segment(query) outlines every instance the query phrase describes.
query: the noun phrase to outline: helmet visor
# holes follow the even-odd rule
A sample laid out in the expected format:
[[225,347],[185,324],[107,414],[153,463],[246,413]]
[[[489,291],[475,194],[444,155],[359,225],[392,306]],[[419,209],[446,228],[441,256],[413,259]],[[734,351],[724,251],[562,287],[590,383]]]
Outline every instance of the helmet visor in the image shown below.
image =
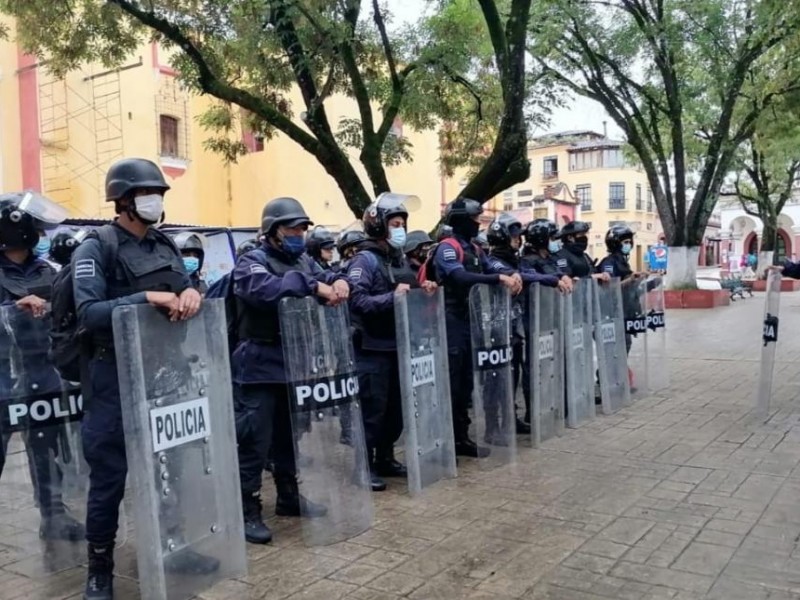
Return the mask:
[[67,210],[58,204],[35,192],[31,191],[26,191],[18,206],[18,209],[28,214],[39,221],[46,226],[55,226],[62,222],[67,218],[68,214]]
[[384,192],[377,197],[376,201],[379,208],[383,210],[390,210],[405,209],[406,212],[413,212],[421,209],[421,201],[418,196],[387,192]]

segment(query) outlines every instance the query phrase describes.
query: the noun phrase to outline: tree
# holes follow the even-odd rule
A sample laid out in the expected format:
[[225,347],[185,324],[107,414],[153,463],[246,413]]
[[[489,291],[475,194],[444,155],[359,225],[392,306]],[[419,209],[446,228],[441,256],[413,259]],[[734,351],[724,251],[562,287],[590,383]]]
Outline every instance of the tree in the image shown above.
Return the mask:
[[736,194],[746,214],[760,219],[763,225],[759,255],[759,270],[762,271],[764,266],[772,263],[777,244],[779,217],[785,205],[792,197],[800,171],[800,121],[790,96],[762,115],[758,120],[753,134],[740,148],[735,161],[736,168],[734,186]]
[[765,0],[694,0],[543,0],[531,22],[537,26],[535,54],[548,75],[571,91],[599,102],[623,131],[645,170],[670,247],[669,286],[694,285],[699,245],[738,146],[751,136],[756,119],[780,96],[796,88],[798,11],[794,3],[777,3]]
[[[390,12],[376,0],[372,0],[369,15],[358,0],[67,0],[0,0],[0,9],[17,18],[19,37],[25,49],[39,56],[54,73],[63,73],[87,61],[100,61],[110,68],[121,63],[147,36],[176,51],[173,63],[185,86],[220,100],[202,117],[202,123],[216,133],[207,144],[232,161],[246,149],[233,135],[239,119],[266,139],[283,134],[311,154],[336,182],[353,213],[359,218],[372,196],[390,190],[385,167],[412,158],[409,142],[392,134],[397,117],[420,130],[442,126],[443,170],[450,171],[479,157],[483,160],[464,192],[482,201],[528,176],[523,108],[526,101],[524,59],[531,0],[509,0],[506,18],[495,0],[451,0],[440,2],[439,13],[390,33]],[[325,106],[333,94],[346,94],[358,104],[358,118],[332,123]],[[369,191],[360,179],[348,150],[355,151],[372,187]],[[287,93],[295,87],[302,94],[302,107],[293,107]]]

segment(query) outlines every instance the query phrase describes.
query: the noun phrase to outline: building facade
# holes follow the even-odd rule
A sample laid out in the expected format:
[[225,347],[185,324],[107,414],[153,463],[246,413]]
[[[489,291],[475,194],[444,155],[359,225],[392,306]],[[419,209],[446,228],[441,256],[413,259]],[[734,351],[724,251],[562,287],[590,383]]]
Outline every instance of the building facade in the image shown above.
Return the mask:
[[502,210],[525,210],[530,218],[549,218],[561,226],[572,220],[582,220],[591,223],[589,254],[598,259],[606,255],[605,233],[613,225],[625,223],[636,232],[631,262],[637,270],[646,268],[644,259],[650,246],[655,244],[662,229],[644,171],[627,161],[623,151],[624,143],[591,131],[568,131],[550,134],[532,140],[529,146],[529,158],[531,162],[531,177],[525,182],[517,185],[502,194]]

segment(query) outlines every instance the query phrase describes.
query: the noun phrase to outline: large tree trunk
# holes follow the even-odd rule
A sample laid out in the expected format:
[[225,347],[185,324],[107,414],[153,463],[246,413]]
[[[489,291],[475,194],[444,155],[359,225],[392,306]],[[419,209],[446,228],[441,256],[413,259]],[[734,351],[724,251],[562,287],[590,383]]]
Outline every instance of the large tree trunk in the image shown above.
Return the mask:
[[760,279],[766,279],[766,268],[773,264],[775,252],[777,244],[778,230],[777,215],[764,212],[761,216],[763,227],[760,246],[758,255],[757,276]]
[[697,267],[700,248],[696,246],[692,247],[680,246],[669,246],[668,265],[666,277],[666,289],[695,289],[697,286]]

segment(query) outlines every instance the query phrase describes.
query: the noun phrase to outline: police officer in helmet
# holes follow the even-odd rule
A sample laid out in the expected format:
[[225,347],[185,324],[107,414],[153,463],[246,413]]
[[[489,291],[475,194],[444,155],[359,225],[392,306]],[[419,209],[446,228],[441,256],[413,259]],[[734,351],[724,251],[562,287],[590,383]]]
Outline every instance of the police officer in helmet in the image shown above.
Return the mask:
[[259,247],[244,254],[238,259],[233,272],[234,289],[240,321],[239,340],[231,358],[240,476],[246,541],[262,545],[272,540],[272,534],[263,521],[260,495],[262,473],[272,458],[272,471],[277,491],[276,514],[282,516],[323,516],[328,509],[312,502],[299,494],[296,472],[294,443],[279,320],[279,302],[286,297],[316,296],[332,306],[348,300],[349,288],[343,276],[325,271],[305,253],[305,233],[312,223],[301,204],[295,198],[279,197],[266,203],[262,212],[261,229],[263,236]]
[[522,249],[521,264],[541,274],[558,276],[568,291],[572,290],[572,281],[558,265],[557,254],[561,251],[562,243],[558,236],[558,227],[552,220],[540,218],[528,223],[524,230],[524,244]]
[[[394,298],[396,293],[404,293],[418,286],[415,274],[406,260],[403,251],[407,240],[406,231],[408,214],[401,195],[384,193],[366,209],[363,216],[364,230],[367,238],[348,265],[348,276],[352,289],[350,306],[356,331],[354,338],[360,395],[362,401],[365,435],[370,465],[371,487],[374,491],[381,491],[387,488],[381,477],[406,477],[406,468],[394,458],[394,444],[402,433],[403,425],[394,312]],[[425,282],[426,289],[434,290],[437,285],[433,282]]]
[[208,288],[206,281],[202,278],[201,274],[204,264],[205,250],[204,237],[194,232],[188,231],[184,231],[175,235],[173,238],[182,255],[185,268],[189,276],[193,286],[198,292],[204,295]]
[[323,270],[329,270],[333,268],[333,252],[335,245],[335,239],[332,233],[327,229],[318,225],[307,233],[306,238],[306,251]]
[[588,233],[592,227],[590,223],[579,221],[571,221],[563,226],[557,235],[562,243],[562,248],[555,255],[557,267],[571,278],[576,279],[591,277],[597,280],[609,281],[608,274],[598,273],[593,260],[587,253],[588,245]]
[[[53,281],[56,274],[54,268],[33,252],[40,238],[37,230],[53,226],[67,215],[62,208],[49,200],[32,192],[0,194],[0,305],[18,308],[36,319],[48,318],[47,302],[51,299]],[[47,426],[37,432],[31,431],[23,436],[35,497],[28,500],[38,505],[40,516],[39,536],[45,540],[63,540],[77,542],[84,536],[84,528],[71,515],[62,498],[62,472],[55,459],[58,453],[60,429]],[[9,320],[5,325],[13,330],[16,344],[4,333],[0,338],[0,401],[15,398],[26,398],[29,390],[60,393],[62,389],[60,378],[48,358],[49,345],[47,338],[30,334],[30,317],[13,312],[8,312]],[[4,488],[2,481],[6,452],[12,434],[0,426],[0,489]],[[18,345],[22,350],[22,364],[12,364],[10,345]],[[42,220],[47,216],[49,223]]]
[[337,248],[340,258],[340,266],[342,271],[346,271],[349,262],[355,255],[363,242],[367,239],[365,234],[361,231],[357,230],[350,230],[341,233],[337,241]]
[[[119,507],[124,495],[127,471],[127,463],[112,326],[112,312],[117,306],[148,303],[162,310],[172,322],[193,318],[200,309],[201,296],[192,286],[180,253],[171,238],[153,226],[163,219],[164,194],[170,189],[157,165],[146,159],[134,158],[119,161],[112,165],[106,175],[105,189],[107,202],[113,202],[117,217],[110,227],[118,242],[115,264],[106,264],[106,249],[94,231],[74,252],[72,266],[73,289],[79,324],[91,337],[92,350],[88,363],[90,401],[82,423],[82,436],[85,458],[90,468],[90,487],[87,505],[86,538],[88,542],[88,575],[84,598],[91,600],[106,600],[112,598],[113,553],[119,515]],[[175,572],[209,573],[219,568],[218,560],[185,551],[170,567]]]
[[246,240],[237,246],[236,251],[236,257],[237,259],[244,254],[259,247],[260,243],[256,238],[252,239]]
[[70,228],[59,232],[53,236],[49,252],[49,257],[60,266],[63,267],[70,263],[73,253],[86,237],[89,231],[81,229]]
[[404,249],[405,254],[411,268],[417,273],[424,263],[427,257],[428,253],[434,242],[427,233],[421,230],[416,230],[408,233],[407,240]]
[[463,456],[484,457],[489,453],[487,448],[479,446],[467,437],[470,421],[468,413],[473,388],[471,338],[468,300],[470,288],[476,284],[504,285],[515,295],[522,290],[522,279],[517,275],[490,273],[488,257],[472,241],[478,234],[483,207],[478,201],[465,198],[459,198],[446,206],[444,217],[445,224],[452,229],[452,237],[442,238],[432,257],[433,275],[436,281],[445,288],[445,305],[452,407],[456,453]]

